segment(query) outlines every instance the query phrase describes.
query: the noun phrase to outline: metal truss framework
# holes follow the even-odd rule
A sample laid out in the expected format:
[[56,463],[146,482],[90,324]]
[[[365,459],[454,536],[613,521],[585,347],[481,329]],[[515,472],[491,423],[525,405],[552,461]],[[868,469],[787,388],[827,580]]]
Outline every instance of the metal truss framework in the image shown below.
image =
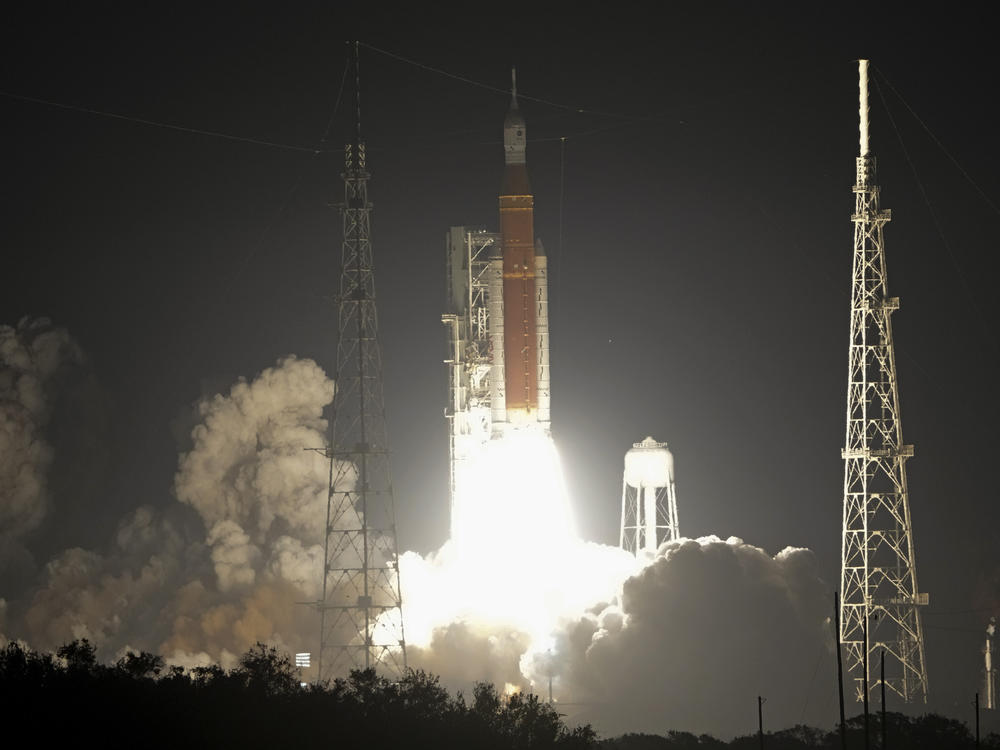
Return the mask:
[[903,443],[890,315],[899,307],[899,298],[887,296],[883,230],[891,215],[879,206],[879,189],[875,184],[876,161],[867,148],[867,67],[862,70],[862,153],[856,165],[852,291],[845,447],[841,453],[845,463],[842,542],[840,640],[845,650],[846,665],[855,682],[857,700],[864,700],[864,672],[867,668],[871,695],[879,691],[878,654],[885,649],[885,684],[887,691],[905,702],[926,702],[928,686],[919,606],[927,604],[928,596],[918,590],[905,463],[913,454],[913,446]]
[[463,483],[483,480],[469,476],[469,465],[490,438],[491,427],[493,351],[490,335],[490,270],[496,271],[494,259],[499,247],[499,235],[480,230],[470,230],[463,227],[454,227],[449,234],[446,263],[449,312],[441,315],[448,332],[449,357],[445,360],[449,373],[449,393],[445,416],[449,424],[449,495],[451,499],[452,538],[455,534],[456,512],[455,497]]
[[405,673],[406,664],[393,499],[382,387],[382,369],[378,332],[370,227],[372,206],[369,202],[365,144],[359,140],[345,149],[342,264],[338,301],[339,325],[336,383],[331,432],[329,497],[327,511],[320,640],[319,669],[320,681],[347,676],[349,670],[375,668],[394,678]]
[[655,488],[651,487],[641,488],[623,483],[622,520],[620,534],[620,546],[627,551],[636,554],[643,549],[656,549],[662,543],[679,539],[676,497],[674,483],[671,479],[669,485]]

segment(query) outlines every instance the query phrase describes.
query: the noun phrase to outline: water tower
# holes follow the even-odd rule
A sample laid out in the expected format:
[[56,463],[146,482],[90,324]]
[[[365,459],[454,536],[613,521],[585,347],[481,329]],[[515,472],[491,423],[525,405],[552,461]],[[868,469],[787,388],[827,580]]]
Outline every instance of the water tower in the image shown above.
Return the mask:
[[675,489],[673,456],[665,443],[657,442],[652,436],[634,445],[625,455],[623,484],[620,547],[637,555],[643,549],[653,554],[661,543],[679,538]]

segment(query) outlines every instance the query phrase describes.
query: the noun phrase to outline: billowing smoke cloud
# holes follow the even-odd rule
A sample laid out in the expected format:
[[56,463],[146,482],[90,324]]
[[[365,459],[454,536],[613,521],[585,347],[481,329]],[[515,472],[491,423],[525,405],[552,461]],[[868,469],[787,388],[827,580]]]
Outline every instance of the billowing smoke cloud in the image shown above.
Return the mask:
[[[411,649],[411,663],[438,673],[451,688],[465,690],[478,678],[547,695],[550,679],[559,708],[571,721],[588,722],[604,734],[675,729],[729,736],[754,730],[757,695],[766,696],[769,726],[788,726],[804,722],[827,726],[831,718],[833,643],[826,589],[810,550],[787,548],[775,556],[735,538],[706,538],[667,543],[637,573],[621,575],[618,593],[568,616],[565,610],[551,618],[546,632],[505,620],[483,618],[467,611],[434,627],[430,642]],[[404,557],[402,572],[415,571],[420,587],[421,564]],[[603,568],[614,562],[616,549],[603,548]],[[418,592],[409,594],[409,605],[421,609]],[[563,570],[557,579],[569,587],[574,582]],[[517,584],[531,590],[531,580],[519,578]],[[533,576],[544,580],[549,573],[538,569]],[[591,544],[587,556],[598,554]]]
[[251,384],[240,380],[227,395],[217,395],[198,404],[202,421],[193,431],[194,448],[181,458],[175,484],[177,499],[195,508],[209,530],[222,521],[237,524],[255,545],[266,543],[277,529],[314,544],[322,540],[329,465],[319,452],[326,444],[323,407],[333,400],[334,385],[314,362],[291,357],[262,372]]
[[[569,516],[563,533],[505,546],[458,538],[430,556],[406,553],[400,561],[410,665],[440,674],[446,686],[467,691],[476,680],[547,695],[550,680],[560,710],[570,721],[591,722],[603,733],[681,729],[727,735],[753,730],[757,695],[765,696],[768,726],[830,722],[832,646],[826,590],[809,550],[789,548],[774,556],[737,539],[702,538],[665,544],[651,560],[637,561],[621,550],[576,540]],[[321,582],[324,519],[329,466],[320,450],[326,443],[323,409],[332,400],[334,385],[314,362],[288,357],[254,378],[198,403],[190,448],[179,457],[172,507],[139,506],[120,521],[105,550],[70,548],[49,559],[28,593],[0,592],[0,633],[51,650],[73,638],[89,637],[109,659],[129,648],[152,649],[182,667],[218,663],[228,668],[258,639],[291,651],[315,645],[316,614],[299,602],[316,600]],[[62,363],[78,361],[81,355],[66,333],[45,322],[0,328],[0,527],[6,540],[22,539],[43,522],[49,502],[46,476],[54,457],[43,430],[51,412],[50,386]],[[472,529],[492,529],[474,515],[513,506],[472,497],[466,509]],[[555,502],[559,483],[544,482],[547,497],[526,502]],[[529,471],[536,486],[555,459]],[[533,445],[527,456],[548,455]]]
[[559,633],[551,660],[539,654],[528,669],[537,684],[550,671],[554,672],[568,700],[590,706],[582,714],[604,731],[664,731],[669,728],[726,735],[753,731],[757,696],[767,697],[770,726],[788,726],[808,720],[826,726],[830,721],[828,698],[834,695],[829,669],[817,676],[817,666],[833,664],[833,643],[826,587],[820,579],[810,550],[789,548],[774,556],[734,538],[724,541],[709,537],[664,545],[650,565],[624,583],[620,605],[595,609]]
[[461,619],[435,628],[430,642],[424,646],[408,647],[408,664],[440,676],[450,689],[469,695],[476,682],[489,682],[498,686],[525,690],[532,689],[531,682],[522,674],[520,664],[522,657],[531,646],[532,638],[522,630],[499,623],[472,622]]
[[37,528],[45,518],[49,503],[47,473],[53,457],[52,449],[44,433],[52,408],[52,384],[61,368],[68,364],[77,363],[81,358],[80,350],[64,329],[53,327],[47,319],[33,319],[25,318],[15,327],[0,324],[0,499],[0,546],[6,536],[9,542]]
[[[126,647],[153,650],[186,667],[214,662],[231,666],[239,655],[259,640],[292,650],[315,641],[316,614],[299,602],[316,599],[322,567],[322,537],[329,466],[321,450],[326,442],[323,408],[333,399],[333,384],[313,361],[287,357],[249,382],[239,380],[228,393],[201,400],[196,409],[200,420],[191,433],[192,448],[180,457],[174,488],[179,503],[162,510],[141,506],[121,520],[108,549],[100,551],[70,548],[55,556],[42,568],[37,585],[18,601],[6,601],[4,633],[42,649],[54,649],[71,639],[86,637],[99,646],[99,654],[110,659]],[[2,382],[6,401],[16,403],[7,413],[31,416],[38,424],[46,403],[36,395],[53,358],[41,356],[56,346],[56,337],[27,339],[41,352],[32,371],[23,336],[3,328],[6,365]],[[19,490],[17,512],[9,511],[10,525],[24,533],[44,514],[45,460],[30,460],[32,442],[39,434],[16,427],[12,433],[31,483],[4,463],[5,501],[8,485]]]

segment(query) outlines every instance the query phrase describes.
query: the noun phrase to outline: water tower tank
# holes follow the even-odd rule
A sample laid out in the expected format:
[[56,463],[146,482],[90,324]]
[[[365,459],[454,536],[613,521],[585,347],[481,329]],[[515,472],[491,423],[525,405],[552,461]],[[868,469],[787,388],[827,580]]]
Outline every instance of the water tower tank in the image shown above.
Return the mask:
[[662,543],[679,537],[674,482],[674,466],[673,457],[666,443],[658,442],[651,436],[636,444],[625,454],[624,467],[620,544],[623,548],[636,554],[641,550],[653,553]]

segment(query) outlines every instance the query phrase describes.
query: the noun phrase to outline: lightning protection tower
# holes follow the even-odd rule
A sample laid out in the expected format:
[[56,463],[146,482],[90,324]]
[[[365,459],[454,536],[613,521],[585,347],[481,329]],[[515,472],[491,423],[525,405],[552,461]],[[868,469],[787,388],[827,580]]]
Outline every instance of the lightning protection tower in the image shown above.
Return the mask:
[[620,542],[621,548],[638,555],[641,549],[653,554],[661,543],[679,538],[674,477],[674,461],[666,443],[660,443],[650,436],[634,445],[625,455],[624,464]]
[[338,296],[339,320],[336,383],[331,429],[329,498],[327,512],[319,658],[318,665],[320,681],[347,675],[350,670],[376,668],[390,676],[400,677],[406,666],[393,499],[383,398],[382,370],[377,321],[371,234],[371,204],[368,199],[368,179],[365,144],[361,136],[358,50],[355,42],[354,57],[356,119],[357,127],[354,142],[345,147],[344,202],[340,209],[343,225],[341,280]]
[[888,296],[883,231],[891,212],[880,208],[875,158],[868,149],[868,60],[859,62],[860,92],[860,153],[856,162],[854,236],[845,448],[841,451],[845,464],[843,510],[840,639],[846,651],[847,667],[855,682],[857,699],[863,700],[865,670],[873,693],[879,688],[878,670],[869,656],[885,650],[885,688],[904,702],[926,702],[928,686],[919,606],[927,604],[928,596],[918,590],[905,465],[914,447],[903,443],[890,315],[899,307],[899,298]]

